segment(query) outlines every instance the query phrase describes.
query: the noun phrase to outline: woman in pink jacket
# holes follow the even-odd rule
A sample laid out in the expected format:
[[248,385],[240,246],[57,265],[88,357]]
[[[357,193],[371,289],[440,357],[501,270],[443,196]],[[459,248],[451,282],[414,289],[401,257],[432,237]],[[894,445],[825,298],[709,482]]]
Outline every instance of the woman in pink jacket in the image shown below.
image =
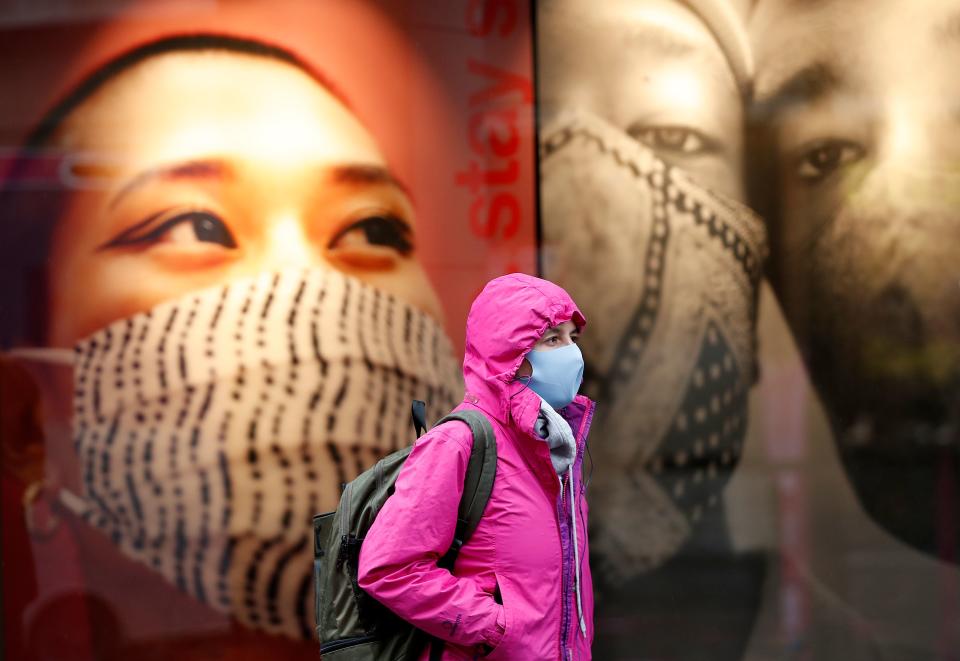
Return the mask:
[[455,422],[438,426],[418,440],[398,478],[394,495],[387,501],[369,531],[360,556],[359,585],[409,623],[446,642],[442,659],[582,660],[591,658],[593,599],[587,544],[586,484],[581,480],[583,451],[593,412],[593,402],[576,393],[582,379],[583,361],[575,341],[586,320],[568,294],[553,283],[520,273],[491,280],[473,303],[467,321],[464,372],[466,394],[459,409],[475,408],[490,418],[497,440],[498,463],[493,491],[478,528],[460,551],[453,573],[436,565],[451,545],[472,442],[468,426]]

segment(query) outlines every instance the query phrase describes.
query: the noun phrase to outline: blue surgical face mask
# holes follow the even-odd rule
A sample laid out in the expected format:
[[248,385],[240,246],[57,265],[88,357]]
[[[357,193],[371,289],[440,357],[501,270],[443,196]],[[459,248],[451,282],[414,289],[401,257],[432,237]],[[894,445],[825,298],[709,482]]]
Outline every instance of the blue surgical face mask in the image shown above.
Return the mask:
[[578,391],[583,378],[584,362],[580,349],[575,343],[560,348],[544,351],[530,351],[526,356],[533,369],[532,375],[529,379],[529,387],[538,394],[555,409],[561,409],[572,402]]

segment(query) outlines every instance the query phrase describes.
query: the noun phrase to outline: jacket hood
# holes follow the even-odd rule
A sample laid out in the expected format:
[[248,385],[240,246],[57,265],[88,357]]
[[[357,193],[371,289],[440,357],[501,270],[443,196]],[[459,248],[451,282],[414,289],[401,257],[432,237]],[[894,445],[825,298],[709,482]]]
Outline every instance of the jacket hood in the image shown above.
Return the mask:
[[549,328],[571,320],[581,329],[586,323],[586,319],[567,292],[550,281],[519,273],[512,273],[490,281],[473,302],[467,318],[463,372],[466,389],[466,401],[476,404],[502,421],[507,421],[510,416],[512,399],[526,389],[526,399],[533,398],[539,410],[539,397],[514,378],[525,356]]

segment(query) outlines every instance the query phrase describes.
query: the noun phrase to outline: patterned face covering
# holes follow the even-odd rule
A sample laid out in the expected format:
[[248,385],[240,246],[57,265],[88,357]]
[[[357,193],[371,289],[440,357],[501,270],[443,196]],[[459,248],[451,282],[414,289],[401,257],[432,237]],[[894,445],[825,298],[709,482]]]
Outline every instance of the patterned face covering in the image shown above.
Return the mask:
[[189,295],[112,324],[77,344],[74,353],[74,442],[81,461],[86,520],[110,536],[124,553],[149,565],[182,590],[250,626],[290,636],[311,637],[312,514],[337,507],[341,486],[383,455],[412,442],[408,410],[414,397],[428,402],[433,420],[445,413],[463,396],[459,368],[443,329],[426,314],[388,294],[332,270],[299,270],[268,274]]
[[743,206],[697,186],[685,173],[664,163],[651,150],[594,116],[567,114],[545,128],[541,140],[541,193],[546,275],[568,289],[591,321],[591,331],[579,342],[587,363],[584,390],[601,401],[591,436],[599,479],[593,489],[591,549],[605,578],[624,580],[656,567],[677,552],[717,500],[739,456],[746,426],[747,391],[754,378],[756,296],[767,248],[763,222]]

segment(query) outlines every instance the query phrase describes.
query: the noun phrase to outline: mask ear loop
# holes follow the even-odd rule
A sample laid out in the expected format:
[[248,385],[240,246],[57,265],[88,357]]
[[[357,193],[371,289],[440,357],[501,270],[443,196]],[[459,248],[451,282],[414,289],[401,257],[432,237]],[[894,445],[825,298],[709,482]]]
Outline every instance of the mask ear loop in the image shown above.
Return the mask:
[[[46,486],[44,480],[40,479],[29,484],[23,493],[22,500],[24,522],[28,532],[33,539],[44,540],[53,537],[59,528],[62,521],[44,497]],[[46,511],[43,517],[38,516],[41,508],[41,502],[44,503]]]
[[[528,389],[532,380],[532,375],[522,376],[517,376],[515,371],[515,375],[511,382],[520,382],[525,386],[513,394],[508,398],[511,400],[516,396]],[[517,366],[516,371],[518,371],[522,365],[524,360],[526,360],[526,356],[529,351],[527,351],[523,356],[519,365]]]
[[529,385],[532,380],[532,375],[527,376],[523,376],[515,377],[514,380],[515,382],[519,382],[523,384],[524,388],[510,396],[512,397],[526,389],[529,388]]
[[27,361],[72,366],[75,362],[76,355],[74,350],[58,347],[20,347],[11,349],[6,352],[8,356]]

